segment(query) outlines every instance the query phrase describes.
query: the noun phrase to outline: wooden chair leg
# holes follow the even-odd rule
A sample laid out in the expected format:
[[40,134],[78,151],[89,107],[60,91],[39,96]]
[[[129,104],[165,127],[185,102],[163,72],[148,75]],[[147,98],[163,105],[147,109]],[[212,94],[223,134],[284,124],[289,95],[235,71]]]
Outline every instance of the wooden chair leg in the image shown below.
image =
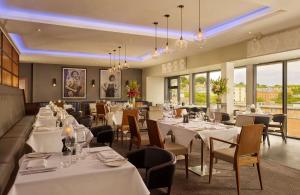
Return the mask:
[[123,146],[124,137],[124,134],[122,130],[121,131],[121,142]]
[[190,153],[192,153],[193,139],[190,143]]
[[268,132],[267,131],[266,138],[267,136],[268,147],[270,147],[270,141]]
[[132,141],[130,139],[129,147],[129,151],[131,151],[132,147]]
[[209,185],[211,183],[212,175],[213,166],[213,162],[214,158],[212,152],[210,155],[210,161],[209,174]]
[[238,165],[235,165],[236,178],[237,192],[238,195],[240,194],[240,184],[239,175],[240,169]]
[[188,158],[188,154],[185,154],[185,165],[186,177],[188,180],[188,168],[189,162],[188,164],[189,159]]
[[261,178],[260,165],[261,164],[257,163],[256,162],[257,168],[259,179],[261,190],[263,190],[262,179]]

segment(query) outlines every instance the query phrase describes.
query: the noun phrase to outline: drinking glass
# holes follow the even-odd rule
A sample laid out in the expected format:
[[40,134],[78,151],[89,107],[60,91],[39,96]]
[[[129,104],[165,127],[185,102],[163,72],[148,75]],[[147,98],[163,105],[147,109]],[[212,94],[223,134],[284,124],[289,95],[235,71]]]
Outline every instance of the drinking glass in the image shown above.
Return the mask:
[[72,154],[71,152],[67,152],[67,153],[61,155],[61,159],[60,164],[62,168],[66,168],[70,166],[71,166],[72,162]]
[[215,122],[215,113],[211,111],[209,111],[208,114],[207,114],[210,122]]
[[86,133],[84,129],[78,129],[76,132],[76,138],[77,142],[76,149],[76,154],[78,159],[84,159],[86,155],[86,151],[83,151],[82,148],[87,145],[87,138]]
[[65,139],[65,145],[70,151],[71,156],[71,160],[73,163],[75,159],[72,158],[72,155],[75,148],[75,138],[72,136],[66,136]]

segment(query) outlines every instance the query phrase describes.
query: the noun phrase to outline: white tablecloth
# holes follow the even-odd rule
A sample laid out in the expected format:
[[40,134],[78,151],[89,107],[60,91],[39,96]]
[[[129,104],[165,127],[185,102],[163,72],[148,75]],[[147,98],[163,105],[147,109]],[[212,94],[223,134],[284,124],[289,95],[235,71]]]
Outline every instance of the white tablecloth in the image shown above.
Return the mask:
[[[41,116],[41,113],[43,113],[44,108],[40,110],[40,111],[33,126],[34,126],[34,128],[26,143],[31,146],[34,151],[39,152],[61,152],[63,146],[62,142],[63,136],[64,138],[63,132],[63,128],[56,127],[56,118],[52,116]],[[93,139],[93,135],[89,129],[82,125],[78,124],[78,123],[74,117],[70,115],[68,115],[64,121],[64,122],[69,124],[73,126],[74,130],[80,129],[81,130],[85,131],[87,142],[89,142]]]
[[[229,141],[235,141],[237,136],[240,132],[240,128],[238,127],[226,126],[222,124],[214,124],[202,121],[190,120],[190,123],[182,123],[182,118],[175,119],[159,120],[158,124],[160,131],[162,137],[165,137],[169,131],[172,131],[175,138],[175,142],[184,146],[188,147],[191,141],[198,135],[203,140],[207,147],[209,146],[209,137],[213,137]],[[228,146],[228,144],[218,143],[214,144],[216,150],[218,148],[223,148]]]
[[[18,174],[14,184],[10,190],[9,195],[88,195],[118,195],[122,194],[131,195],[146,195],[150,194],[136,168],[128,162],[120,167],[109,167],[105,165],[97,159],[95,154],[92,154],[85,159],[77,161],[76,163],[67,168],[59,168],[53,172],[48,172],[26,175],[22,175]],[[47,167],[59,166],[60,160],[60,155],[52,155],[47,161]],[[100,147],[95,150],[103,150],[111,149],[108,147]],[[26,164],[22,162],[21,169],[23,169]]]

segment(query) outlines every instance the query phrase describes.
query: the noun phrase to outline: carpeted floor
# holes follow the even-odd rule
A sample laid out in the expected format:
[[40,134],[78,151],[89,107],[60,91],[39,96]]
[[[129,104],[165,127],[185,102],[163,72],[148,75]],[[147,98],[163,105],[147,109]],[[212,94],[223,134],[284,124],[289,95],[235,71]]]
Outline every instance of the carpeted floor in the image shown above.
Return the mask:
[[[261,165],[262,178],[264,190],[260,190],[259,182],[256,167],[243,167],[240,174],[241,192],[242,195],[246,195],[261,194],[270,195],[274,194],[279,195],[293,195],[300,194],[300,171],[280,165],[274,162],[267,160],[262,160]],[[232,168],[231,164],[221,161],[220,161],[214,166],[220,173],[213,176],[211,184],[208,184],[208,176],[201,177],[189,172],[189,179],[185,179],[184,161],[182,160],[177,161],[173,185],[171,194],[176,195],[198,195],[196,194],[215,195],[221,194],[223,195],[236,194],[236,188],[235,173]],[[120,142],[115,142],[112,147],[124,156],[128,151],[128,143],[121,144]],[[190,165],[198,165],[200,161],[200,154],[193,152],[190,156],[189,161]],[[154,195],[163,194],[164,190],[155,190],[150,193]]]

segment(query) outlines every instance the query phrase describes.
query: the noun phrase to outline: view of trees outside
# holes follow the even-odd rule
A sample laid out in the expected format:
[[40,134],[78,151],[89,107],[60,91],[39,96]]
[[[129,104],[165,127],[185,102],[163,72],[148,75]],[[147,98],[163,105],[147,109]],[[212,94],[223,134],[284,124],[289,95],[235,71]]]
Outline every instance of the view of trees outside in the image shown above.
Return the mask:
[[207,79],[206,73],[199,73],[194,75],[194,103],[197,105],[201,106],[206,107],[207,103],[207,99],[206,95],[207,95],[206,89]]
[[[212,108],[216,108],[217,106],[217,95],[215,95],[212,91],[210,86],[210,107]],[[212,71],[214,72],[209,72],[210,80],[217,80],[220,76],[221,78],[221,71]]]
[[243,68],[235,68],[234,71],[234,109],[239,110],[245,110],[246,106],[246,69],[245,67]]
[[180,81],[180,103],[189,104],[189,95],[190,97],[189,88],[190,84],[189,75],[184,75],[179,77]]
[[282,83],[283,79],[282,74],[282,63],[275,63],[273,64],[263,65],[257,66],[257,75],[256,96],[256,102],[257,106],[261,108],[264,112],[273,114],[282,113]]
[[300,60],[296,60],[298,61],[289,61],[287,64],[287,118],[288,116],[287,125],[288,135],[291,136],[296,137],[300,137],[300,85]]

